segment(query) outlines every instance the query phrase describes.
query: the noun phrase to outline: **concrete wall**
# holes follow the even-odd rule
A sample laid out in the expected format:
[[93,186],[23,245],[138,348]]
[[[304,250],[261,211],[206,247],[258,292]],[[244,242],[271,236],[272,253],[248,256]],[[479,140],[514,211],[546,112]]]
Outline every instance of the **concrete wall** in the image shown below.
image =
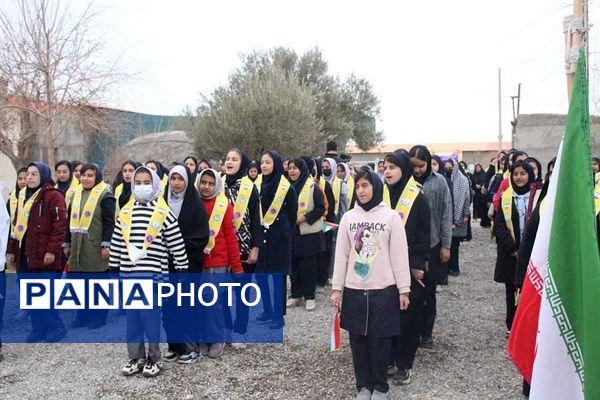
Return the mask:
[[[531,156],[538,158],[544,167],[544,168],[551,159],[556,156],[564,130],[566,122],[566,116],[559,114],[526,114],[518,116],[518,121],[515,148],[525,151]],[[592,116],[590,124],[592,139],[592,151],[593,155],[600,155],[600,116]]]

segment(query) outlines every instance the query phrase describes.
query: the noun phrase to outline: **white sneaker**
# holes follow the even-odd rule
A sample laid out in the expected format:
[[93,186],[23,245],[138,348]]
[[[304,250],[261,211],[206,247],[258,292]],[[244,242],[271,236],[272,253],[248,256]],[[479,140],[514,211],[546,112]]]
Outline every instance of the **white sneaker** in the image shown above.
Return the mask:
[[286,305],[287,308],[293,308],[302,305],[302,298],[291,298],[287,300]]
[[140,372],[144,369],[144,364],[145,366],[144,360],[130,359],[127,365],[123,367],[122,371],[123,375],[128,376],[130,376],[136,374]]
[[145,365],[142,373],[144,377],[154,377],[158,375],[161,371],[160,364],[154,362],[150,360],[148,360]]
[[246,348],[246,344],[244,343],[231,343],[231,347],[236,350],[241,350]]
[[310,300],[306,300],[306,303],[305,308],[307,311],[311,311],[315,310],[316,306],[316,303],[314,299]]

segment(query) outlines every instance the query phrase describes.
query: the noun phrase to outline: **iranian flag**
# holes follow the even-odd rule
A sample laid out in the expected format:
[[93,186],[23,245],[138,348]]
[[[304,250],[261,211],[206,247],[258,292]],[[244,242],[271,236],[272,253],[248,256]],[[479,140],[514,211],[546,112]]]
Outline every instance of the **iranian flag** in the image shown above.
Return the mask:
[[596,232],[591,165],[587,75],[584,55],[581,51],[565,131],[547,196],[540,215],[540,223],[509,344],[509,353],[523,375],[531,384],[530,400],[573,399],[600,399],[600,260]]

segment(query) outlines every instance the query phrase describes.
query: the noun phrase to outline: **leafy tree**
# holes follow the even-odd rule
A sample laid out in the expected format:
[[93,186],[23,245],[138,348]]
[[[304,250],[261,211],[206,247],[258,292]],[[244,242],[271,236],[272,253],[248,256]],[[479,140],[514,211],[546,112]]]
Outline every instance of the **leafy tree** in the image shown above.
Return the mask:
[[[352,75],[344,80],[328,73],[328,65],[319,49],[314,48],[299,56],[292,49],[277,47],[269,51],[256,51],[242,56],[241,65],[230,77],[227,84],[216,89],[212,94],[203,97],[195,114],[188,109],[183,114],[179,127],[190,132],[195,137],[199,154],[210,156],[221,156],[230,147],[241,146],[255,156],[263,149],[272,148],[289,155],[312,153],[318,154],[323,151],[325,141],[334,140],[342,145],[352,139],[360,148],[368,149],[383,141],[383,133],[375,130],[375,119],[380,115],[379,101],[368,81]],[[290,99],[302,99],[303,103],[289,104]],[[291,117],[291,121],[284,121],[287,115]]]

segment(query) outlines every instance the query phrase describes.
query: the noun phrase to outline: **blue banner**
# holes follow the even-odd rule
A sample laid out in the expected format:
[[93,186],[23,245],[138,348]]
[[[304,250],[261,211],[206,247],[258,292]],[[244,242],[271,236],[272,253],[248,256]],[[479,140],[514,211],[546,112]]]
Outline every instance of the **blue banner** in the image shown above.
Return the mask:
[[283,339],[284,274],[231,274],[215,273],[129,274],[91,273],[45,274],[41,273],[15,274],[0,274],[0,339],[5,343],[61,342],[66,343],[134,343],[139,342],[162,343],[281,343]]

